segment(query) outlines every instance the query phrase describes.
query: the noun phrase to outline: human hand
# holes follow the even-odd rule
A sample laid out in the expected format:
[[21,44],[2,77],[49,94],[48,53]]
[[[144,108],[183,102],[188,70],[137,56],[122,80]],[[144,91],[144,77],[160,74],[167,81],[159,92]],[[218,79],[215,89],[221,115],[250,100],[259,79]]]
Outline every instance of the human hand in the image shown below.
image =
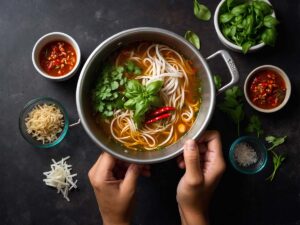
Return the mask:
[[104,152],[100,156],[97,161],[90,170],[88,174],[89,178],[94,190],[104,225],[125,225],[130,224],[137,181],[139,174],[146,176],[150,176],[149,167],[146,166],[142,167],[135,164],[128,164],[115,159],[109,154]]
[[186,168],[186,172],[179,182],[177,189],[177,200],[183,225],[189,225],[196,224],[200,225],[208,223],[207,213],[210,200],[212,194],[217,185],[220,178],[225,170],[226,165],[223,157],[220,136],[217,131],[206,131],[197,143],[193,140],[185,141],[183,157],[178,159],[178,166],[183,169]]

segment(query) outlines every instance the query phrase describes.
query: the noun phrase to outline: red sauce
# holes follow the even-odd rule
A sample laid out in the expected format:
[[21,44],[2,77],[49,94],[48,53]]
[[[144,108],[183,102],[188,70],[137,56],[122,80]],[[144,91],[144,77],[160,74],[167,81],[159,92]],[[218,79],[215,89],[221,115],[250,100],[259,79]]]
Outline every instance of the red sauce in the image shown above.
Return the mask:
[[271,109],[276,107],[281,104],[285,97],[286,93],[286,87],[285,82],[281,76],[275,72],[271,70],[261,70],[254,74],[250,80],[248,88],[248,95],[252,103],[258,107],[265,109]]
[[69,43],[62,41],[54,41],[45,45],[42,49],[39,56],[39,61],[41,66],[46,73],[52,76],[62,76],[66,74],[71,71],[74,67],[76,63],[76,54],[74,49]]

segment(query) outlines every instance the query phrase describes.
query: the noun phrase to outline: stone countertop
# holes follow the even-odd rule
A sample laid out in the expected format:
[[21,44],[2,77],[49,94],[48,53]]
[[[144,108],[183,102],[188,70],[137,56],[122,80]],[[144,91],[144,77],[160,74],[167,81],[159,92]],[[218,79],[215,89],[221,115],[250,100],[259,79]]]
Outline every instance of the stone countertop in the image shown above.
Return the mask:
[[[1,179],[0,196],[0,223],[4,225],[32,225],[37,224],[50,225],[101,224],[95,197],[88,181],[87,174],[89,169],[98,157],[100,150],[87,135],[81,126],[72,128],[64,141],[58,146],[52,149],[36,149],[31,146],[21,137],[18,127],[18,117],[22,108],[27,101],[40,96],[50,96],[60,101],[68,110],[71,122],[78,119],[75,101],[75,90],[79,73],[69,81],[58,83],[51,82],[38,75],[31,62],[31,51],[37,39],[48,32],[61,31],[69,34],[77,40],[82,52],[82,65],[94,48],[111,35],[128,28],[143,26],[161,27],[183,35],[187,29],[196,32],[201,38],[201,53],[205,57],[224,47],[218,39],[213,26],[213,18],[208,22],[199,21],[194,17],[192,0],[166,0],[162,1],[142,0],[118,0],[114,1],[104,0],[77,1],[67,0],[61,1],[57,0],[47,1],[30,0],[26,1],[2,0],[0,4],[0,110],[1,114],[0,125],[0,175]],[[230,52],[240,72],[240,85],[242,85],[248,73],[255,67],[265,64],[271,64],[281,67],[289,75],[292,85],[292,96],[287,106],[282,110],[273,114],[256,113],[245,103],[248,116],[255,114],[261,118],[265,133],[279,136],[288,135],[287,142],[277,149],[288,157],[278,172],[276,179],[271,183],[264,181],[272,169],[271,159],[265,170],[256,175],[248,176],[239,174],[229,166],[219,185],[211,205],[211,224],[252,225],[300,225],[300,219],[300,147],[300,116],[299,98],[300,78],[299,74],[300,30],[300,2],[272,0],[272,4],[280,21],[278,41],[275,48],[266,47],[259,52],[246,55]],[[170,161],[152,166],[152,178],[140,178],[138,186],[137,202],[133,224],[148,225],[173,225],[180,224],[175,197],[177,184],[183,172],[177,168],[175,160]],[[69,161],[73,166],[73,170],[78,173],[79,189],[70,193],[71,202],[67,202],[52,189],[45,186],[42,181],[43,177],[42,172],[48,171],[51,158],[59,159],[68,155],[72,156]],[[224,154],[228,163],[228,150],[231,142],[236,138],[235,125],[221,112],[216,109],[210,125],[210,129],[218,129],[222,134]],[[209,63],[213,74],[219,74],[223,77],[228,76],[224,65],[216,60]],[[201,1],[214,11],[219,1]],[[222,96],[217,96],[217,102],[222,101]]]

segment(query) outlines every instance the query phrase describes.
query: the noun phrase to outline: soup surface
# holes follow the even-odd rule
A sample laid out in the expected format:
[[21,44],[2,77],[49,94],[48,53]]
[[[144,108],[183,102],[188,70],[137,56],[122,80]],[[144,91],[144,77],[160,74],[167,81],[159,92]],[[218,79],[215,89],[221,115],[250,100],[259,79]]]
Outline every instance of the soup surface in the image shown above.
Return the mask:
[[99,78],[95,88],[92,93],[92,98],[94,109],[96,113],[96,121],[99,125],[109,136],[129,149],[138,150],[158,150],[174,143],[190,129],[196,118],[201,102],[199,89],[200,85],[200,81],[197,77],[196,71],[193,67],[192,62],[168,46],[154,43],[136,43],[120,50],[114,55],[106,61],[99,74]]

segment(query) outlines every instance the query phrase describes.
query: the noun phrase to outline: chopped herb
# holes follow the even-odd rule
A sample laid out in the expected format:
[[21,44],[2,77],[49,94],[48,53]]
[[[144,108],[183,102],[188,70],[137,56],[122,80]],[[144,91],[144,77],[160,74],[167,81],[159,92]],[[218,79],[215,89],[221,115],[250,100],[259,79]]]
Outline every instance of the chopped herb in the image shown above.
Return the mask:
[[113,66],[106,66],[101,73],[101,75],[92,94],[94,109],[97,112],[104,118],[111,117],[113,114],[114,110],[122,108],[125,101],[124,95],[120,92],[120,88],[124,86],[127,82],[127,78],[123,76],[123,72],[125,71],[124,67],[120,66],[117,67]]
[[187,40],[192,44],[198,49],[200,49],[200,41],[199,37],[195,33],[191,31],[187,31],[184,36],[186,40]]
[[137,66],[134,62],[129,60],[129,62],[128,60],[125,64],[125,70],[130,73],[133,73],[135,75],[140,75],[142,72],[141,68]]

